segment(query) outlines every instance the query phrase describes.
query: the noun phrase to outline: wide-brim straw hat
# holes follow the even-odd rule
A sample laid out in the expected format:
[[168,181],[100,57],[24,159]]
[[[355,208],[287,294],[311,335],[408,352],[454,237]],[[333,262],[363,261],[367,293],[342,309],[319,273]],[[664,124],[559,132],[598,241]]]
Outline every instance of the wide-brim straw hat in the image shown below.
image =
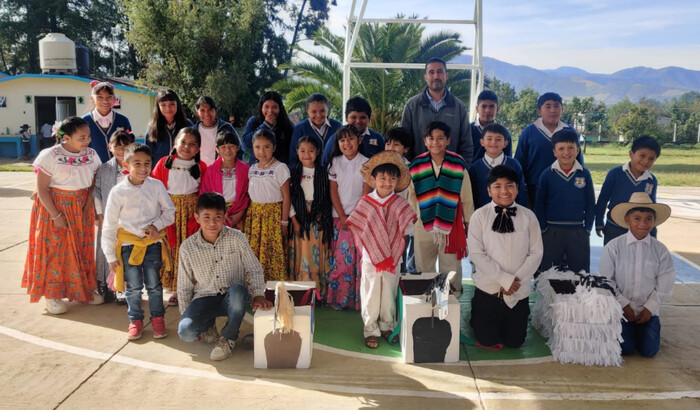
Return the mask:
[[649,196],[649,195],[644,192],[634,192],[631,196],[628,202],[624,202],[617,205],[611,210],[611,219],[618,225],[625,228],[629,228],[629,226],[625,220],[625,217],[631,209],[640,207],[649,208],[655,211],[655,227],[666,221],[671,216],[671,209],[668,205],[659,203],[654,203]]
[[399,192],[405,190],[408,186],[410,182],[410,176],[408,168],[404,162],[402,157],[398,152],[387,150],[376,154],[363,164],[360,171],[367,184],[372,188],[376,188],[371,178],[371,175],[374,168],[382,164],[395,164],[399,169],[399,176],[396,183],[395,192]]

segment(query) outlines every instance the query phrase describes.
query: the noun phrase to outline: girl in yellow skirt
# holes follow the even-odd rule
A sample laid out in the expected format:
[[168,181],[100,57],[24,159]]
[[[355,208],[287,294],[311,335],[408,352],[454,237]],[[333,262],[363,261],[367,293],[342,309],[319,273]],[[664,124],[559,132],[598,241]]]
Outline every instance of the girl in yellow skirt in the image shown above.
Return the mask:
[[290,240],[289,253],[290,278],[299,281],[312,281],[316,283],[316,288],[324,297],[327,278],[330,273],[329,249],[333,234],[332,203],[330,199],[330,187],[327,171],[321,166],[320,145],[318,139],[308,136],[302,136],[297,144],[296,151],[299,162],[291,171],[290,186],[292,209],[293,238]]
[[275,136],[269,129],[260,129],[253,135],[253,152],[258,162],[251,167],[249,173],[249,187],[248,191],[251,201],[245,221],[245,232],[251,247],[262,265],[265,280],[287,280],[286,248],[283,244],[287,238],[289,221],[290,201],[289,179],[290,175],[288,167],[273,157],[275,149]]
[[88,147],[90,140],[90,130],[86,122],[78,117],[69,117],[62,122],[58,132],[62,140],[61,144],[42,151],[33,163],[37,174],[37,190],[31,214],[29,246],[21,285],[27,289],[31,303],[38,302],[42,296],[46,299],[46,310],[51,314],[61,314],[68,310],[62,298],[95,304],[103,303],[103,299],[96,289],[94,246],[94,213],[92,191],[94,184],[94,175],[102,163],[96,151]]
[[199,227],[194,218],[194,214],[200,186],[200,182],[206,171],[206,164],[200,160],[199,152],[201,143],[201,137],[198,131],[191,127],[184,127],[178,133],[175,140],[175,147],[169,156],[161,158],[152,171],[152,177],[158,179],[163,182],[176,208],[175,223],[167,228],[170,247],[173,260],[173,272],[163,272],[161,280],[164,288],[170,289],[173,293],[167,303],[172,306],[177,305],[177,276],[179,249],[182,242],[189,236],[196,232]]

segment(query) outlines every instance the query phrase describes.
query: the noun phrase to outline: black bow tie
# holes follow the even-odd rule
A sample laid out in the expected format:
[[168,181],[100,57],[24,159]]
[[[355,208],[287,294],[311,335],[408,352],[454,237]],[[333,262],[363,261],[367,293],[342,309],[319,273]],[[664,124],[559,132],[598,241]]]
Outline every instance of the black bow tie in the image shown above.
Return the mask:
[[492,226],[492,230],[496,232],[503,233],[510,233],[515,231],[513,222],[512,217],[516,216],[517,207],[505,207],[495,206],[494,208],[497,215]]

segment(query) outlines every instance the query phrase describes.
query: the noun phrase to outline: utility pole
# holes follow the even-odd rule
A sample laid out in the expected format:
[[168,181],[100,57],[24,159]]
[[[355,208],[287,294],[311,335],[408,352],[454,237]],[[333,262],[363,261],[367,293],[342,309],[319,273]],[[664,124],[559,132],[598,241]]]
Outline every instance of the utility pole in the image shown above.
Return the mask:
[[674,145],[677,141],[677,123],[674,123],[673,141]]

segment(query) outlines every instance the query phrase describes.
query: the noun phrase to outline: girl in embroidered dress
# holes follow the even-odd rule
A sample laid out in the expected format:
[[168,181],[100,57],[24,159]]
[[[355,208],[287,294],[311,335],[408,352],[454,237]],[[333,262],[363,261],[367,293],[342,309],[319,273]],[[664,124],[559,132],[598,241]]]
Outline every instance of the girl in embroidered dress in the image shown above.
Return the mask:
[[95,108],[81,118],[88,123],[91,138],[90,147],[96,151],[103,163],[108,161],[112,156],[108,148],[110,136],[118,129],[131,130],[131,126],[127,117],[114,111],[115,95],[114,86],[108,82],[91,81],[90,85],[92,89],[90,99]]
[[[107,287],[107,278],[109,274],[109,265],[102,250],[101,243],[104,206],[105,208],[109,194],[113,187],[124,179],[128,173],[128,169],[124,160],[125,149],[134,142],[134,135],[130,131],[118,130],[111,135],[109,146],[109,150],[114,157],[100,166],[95,177],[95,185],[92,194],[94,198],[95,208],[98,221],[98,232],[96,240],[96,258],[98,290],[108,303],[113,301],[115,296],[113,292]],[[125,304],[126,302],[121,294],[121,298]]]
[[361,255],[356,247],[347,223],[348,216],[355,208],[362,196],[370,191],[360,172],[362,165],[367,161],[366,157],[359,153],[359,145],[362,139],[356,129],[349,124],[338,129],[328,170],[330,185],[330,191],[333,208],[334,231],[330,256],[331,271],[329,275],[326,302],[333,308],[339,310],[345,308],[360,310],[359,292],[361,269],[360,259]]
[[289,267],[291,279],[298,281],[312,281],[316,283],[316,288],[320,294],[325,296],[325,286],[330,271],[329,248],[333,234],[332,203],[329,199],[330,188],[327,171],[321,166],[320,144],[316,138],[305,136],[300,139],[296,150],[299,161],[291,170],[290,187],[292,211],[293,236],[290,241],[289,252]]
[[105,302],[96,289],[94,246],[94,218],[92,190],[94,185],[94,176],[101,163],[98,154],[88,146],[90,142],[90,129],[85,121],[77,117],[69,117],[62,122],[58,132],[64,142],[41,152],[33,163],[37,176],[37,189],[31,215],[28,252],[21,286],[27,288],[31,303],[38,302],[42,296],[46,299],[46,310],[51,314],[61,314],[68,310],[63,298],[96,304]]
[[245,232],[251,247],[262,265],[265,280],[285,280],[287,268],[284,243],[288,233],[290,202],[289,178],[290,174],[287,166],[274,158],[273,153],[275,149],[275,136],[270,130],[263,129],[256,131],[253,137],[253,151],[258,162],[251,167],[249,173],[249,193],[251,201],[245,222]]
[[175,147],[169,156],[162,158],[153,169],[152,177],[161,180],[165,186],[176,208],[175,223],[167,228],[170,247],[173,260],[173,272],[164,272],[161,280],[164,288],[169,288],[173,293],[168,302],[172,306],[177,305],[177,277],[179,250],[181,243],[189,236],[198,230],[199,226],[194,219],[194,215],[200,187],[201,178],[205,175],[206,165],[200,158],[199,152],[201,141],[200,133],[192,127],[185,127],[178,132],[175,142]]
[[167,89],[160,91],[157,95],[151,121],[148,125],[145,136],[146,144],[150,147],[153,152],[153,164],[155,164],[162,158],[169,155],[173,151],[175,138],[179,130],[192,124],[186,117],[180,100],[178,96],[173,90]]
[[249,166],[241,160],[236,159],[240,146],[239,138],[229,131],[223,131],[217,135],[216,148],[219,158],[210,166],[202,181],[200,188],[200,195],[209,192],[216,192],[223,195],[227,204],[227,208],[225,224],[243,231],[244,225],[243,220],[250,201],[248,191],[249,179],[248,181]]

